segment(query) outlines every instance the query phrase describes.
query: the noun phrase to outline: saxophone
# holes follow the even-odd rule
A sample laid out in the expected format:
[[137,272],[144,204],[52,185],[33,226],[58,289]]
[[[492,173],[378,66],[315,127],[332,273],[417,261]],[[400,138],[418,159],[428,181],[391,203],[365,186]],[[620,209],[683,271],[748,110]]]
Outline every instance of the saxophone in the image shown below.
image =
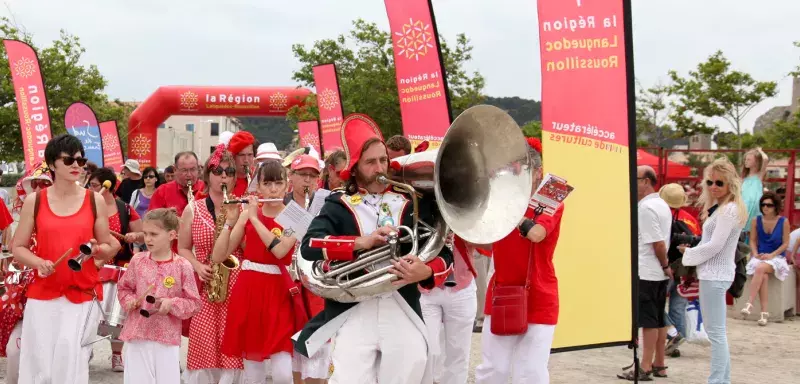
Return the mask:
[[188,179],[187,184],[187,207],[193,214],[194,196],[192,186],[192,181]]
[[[240,267],[239,259],[230,254],[227,259],[221,263],[213,263],[209,254],[209,262],[212,269],[212,276],[209,282],[205,284],[207,298],[209,302],[219,303],[226,300],[228,293],[228,286],[231,271]],[[218,238],[225,224],[227,217],[226,209],[222,209],[220,214],[216,217],[214,239]],[[222,184],[223,200],[228,201],[227,192],[227,185]]]

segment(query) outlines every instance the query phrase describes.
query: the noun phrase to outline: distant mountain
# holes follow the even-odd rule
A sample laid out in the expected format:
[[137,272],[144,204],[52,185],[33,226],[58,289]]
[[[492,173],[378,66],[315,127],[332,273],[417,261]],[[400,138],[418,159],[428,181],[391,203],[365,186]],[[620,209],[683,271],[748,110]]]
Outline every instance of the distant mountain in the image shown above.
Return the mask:
[[[292,141],[295,135],[290,125],[284,118],[278,117],[238,117],[242,124],[243,129],[252,133],[260,143],[269,142],[273,142],[279,150],[284,150]],[[521,126],[531,121],[541,121],[541,102],[517,97],[487,97],[483,103],[495,106],[508,112],[515,120],[517,124]]]
[[506,111],[514,118],[517,124],[521,126],[531,121],[541,121],[541,102],[533,100],[525,99],[518,97],[487,97],[483,104],[493,105]]

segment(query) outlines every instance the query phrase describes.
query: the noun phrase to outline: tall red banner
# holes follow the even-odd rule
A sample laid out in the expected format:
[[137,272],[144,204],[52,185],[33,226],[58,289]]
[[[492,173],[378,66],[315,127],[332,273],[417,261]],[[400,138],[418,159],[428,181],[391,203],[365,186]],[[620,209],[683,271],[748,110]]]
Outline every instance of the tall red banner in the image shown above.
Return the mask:
[[429,0],[384,0],[389,20],[392,37],[399,99],[404,134],[412,143],[412,148],[423,141],[429,141],[432,148],[437,148],[451,123],[450,112],[446,80],[439,47],[438,38],[432,7]]
[[13,40],[3,40],[7,55],[18,108],[25,164],[27,170],[31,170],[38,163],[44,160],[44,150],[51,137],[50,120],[46,95],[38,58],[34,50],[24,42]]
[[103,150],[104,166],[114,169],[117,173],[121,172],[124,161],[120,139],[116,121],[106,121],[99,124],[102,141]]
[[317,121],[303,121],[298,123],[298,129],[299,143],[301,147],[305,147],[311,145],[318,152],[316,153],[321,153],[320,148],[320,143],[319,126]]
[[[541,56],[543,141],[545,171],[565,178],[575,189],[567,201],[554,261],[559,281],[560,311],[553,347],[569,349],[629,344],[634,336],[634,319],[636,296],[637,243],[635,239],[636,214],[635,144],[632,47],[630,15],[630,0],[538,0],[539,30]],[[592,300],[585,300],[586,287],[592,287]],[[593,313],[591,324],[587,325],[585,313]]]
[[335,64],[330,64],[316,65],[313,70],[321,130],[322,146],[325,152],[324,156],[338,149],[342,149],[341,132],[341,125],[343,121],[343,109]]

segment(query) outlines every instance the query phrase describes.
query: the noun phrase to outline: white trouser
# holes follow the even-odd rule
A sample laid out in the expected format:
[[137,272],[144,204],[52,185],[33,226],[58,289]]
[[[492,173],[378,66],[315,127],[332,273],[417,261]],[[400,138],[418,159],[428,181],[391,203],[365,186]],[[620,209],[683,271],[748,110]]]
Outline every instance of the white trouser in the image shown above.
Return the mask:
[[328,379],[331,360],[331,343],[327,343],[310,358],[307,358],[303,355],[299,353],[294,353],[292,360],[292,368],[294,372],[300,372],[302,379]]
[[[472,329],[474,323],[477,306],[475,281],[473,279],[468,286],[458,291],[451,288],[435,288],[421,296],[421,308],[432,346],[435,382],[442,384],[465,384],[468,376]],[[440,343],[440,332],[443,326],[444,332],[444,349]]]
[[243,375],[242,370],[232,369],[222,369],[212,368],[214,369],[185,370],[182,376],[183,381],[187,384],[243,384],[245,381]]
[[129,384],[165,384],[180,383],[180,346],[163,344],[159,342],[140,340],[126,342],[123,348],[123,356],[125,368],[124,383]]
[[548,363],[555,329],[554,325],[529,324],[527,332],[523,335],[503,336],[494,335],[491,331],[491,317],[486,315],[482,335],[482,362],[475,370],[476,384],[486,384],[507,383],[510,375],[514,384],[545,384],[549,383]]
[[19,378],[19,384],[34,384],[49,383],[66,384],[89,383],[89,359],[92,347],[89,343],[96,340],[100,316],[100,310],[93,301],[77,304],[69,302],[64,296],[56,299],[43,301],[34,299],[28,299],[24,313],[22,330]]
[[427,355],[427,346],[424,336],[391,295],[387,295],[358,303],[336,334],[332,351],[333,373],[329,381],[330,384],[378,383],[385,384],[398,384],[421,383],[425,374]]
[[272,384],[290,384],[293,382],[292,369],[292,357],[290,353],[286,352],[280,352],[270,356],[270,360],[259,361],[243,360],[244,370],[244,384],[267,384],[267,372],[268,364],[271,369]]
[[15,326],[12,331],[6,346],[7,361],[6,376],[6,384],[17,384],[19,376],[20,351],[22,328],[22,323],[20,320]]
[[475,282],[477,287],[477,302],[476,321],[483,321],[484,317],[484,309],[490,274],[489,273],[490,264],[492,259],[481,254],[474,250],[473,255],[473,265],[476,271],[477,275],[475,278]]

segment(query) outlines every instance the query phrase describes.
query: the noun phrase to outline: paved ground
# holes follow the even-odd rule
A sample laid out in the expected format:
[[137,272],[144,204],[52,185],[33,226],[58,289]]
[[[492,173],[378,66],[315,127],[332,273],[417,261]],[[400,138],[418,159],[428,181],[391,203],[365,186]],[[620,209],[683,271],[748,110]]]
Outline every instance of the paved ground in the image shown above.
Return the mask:
[[[731,348],[733,371],[733,384],[781,384],[797,382],[797,375],[800,359],[797,349],[800,344],[800,318],[797,320],[770,324],[766,327],[759,327],[753,322],[729,319],[729,337]],[[631,351],[622,347],[564,353],[551,356],[551,384],[583,383],[590,384],[622,383],[614,375],[619,372],[619,368],[631,361]],[[685,344],[681,349],[683,355],[680,359],[668,359],[670,378],[656,380],[672,384],[691,384],[704,383],[709,369],[709,348]],[[121,373],[110,372],[110,351],[108,343],[103,342],[95,347],[95,357],[91,364],[91,384],[119,384],[123,382]],[[471,362],[469,383],[474,383],[473,372],[480,359],[480,335],[473,335],[473,351]],[[0,358],[0,377],[5,377],[5,360]],[[185,342],[183,351],[185,360]]]

